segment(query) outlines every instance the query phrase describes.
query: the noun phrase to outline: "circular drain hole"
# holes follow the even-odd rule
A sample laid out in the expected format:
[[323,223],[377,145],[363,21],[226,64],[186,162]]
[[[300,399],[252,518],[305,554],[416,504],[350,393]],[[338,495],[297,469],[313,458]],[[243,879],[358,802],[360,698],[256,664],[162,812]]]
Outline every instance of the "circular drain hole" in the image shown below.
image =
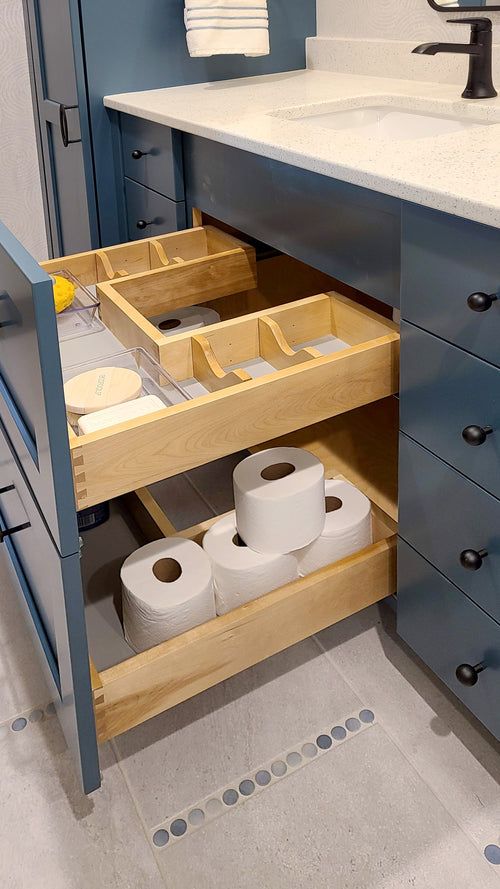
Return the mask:
[[487,846],[484,850],[484,854],[489,863],[496,865],[500,865],[500,847],[496,845],[492,844]]
[[293,768],[299,765],[302,761],[302,756],[297,752],[290,752],[287,757],[287,762],[288,766]]
[[225,805],[230,806],[235,805],[238,799],[238,793],[235,789],[231,788],[223,792],[222,798]]
[[365,709],[360,712],[359,717],[362,723],[367,724],[374,722],[375,716],[373,712],[369,709]]
[[346,729],[341,726],[336,726],[332,729],[331,734],[334,740],[340,741],[345,739],[347,735]]
[[170,831],[173,836],[178,837],[182,836],[186,833],[187,827],[187,822],[183,819],[175,819],[170,826]]
[[285,762],[281,760],[274,762],[271,767],[272,774],[276,777],[281,777],[285,775],[287,771],[287,767]]
[[347,729],[351,732],[355,732],[359,730],[361,726],[360,721],[356,718],[351,718],[347,719],[345,724]]
[[317,749],[315,744],[311,743],[305,743],[302,747],[301,751],[304,757],[309,759],[314,758],[317,754]]
[[240,793],[244,796],[249,796],[253,793],[255,789],[255,785],[253,781],[249,779],[245,779],[240,783],[239,788]]
[[35,709],[35,710],[31,712],[29,716],[29,720],[31,723],[35,723],[40,722],[43,718],[44,717],[44,713],[42,709]]
[[256,773],[255,779],[256,783],[260,786],[266,786],[270,783],[271,779],[271,774],[266,770],[261,770]]
[[188,820],[191,825],[195,827],[200,826],[205,820],[205,815],[202,809],[197,808],[190,811],[188,815]]
[[11,727],[14,732],[18,732],[23,730],[27,724],[27,719],[23,717],[19,717],[12,722]]
[[219,799],[213,798],[208,801],[205,807],[207,815],[213,817],[217,815],[222,811],[223,807],[221,802]]
[[169,834],[167,830],[161,829],[155,832],[153,836],[153,841],[154,845],[158,847],[162,847],[166,846],[169,840]]
[[325,734],[326,735],[320,735],[317,739],[316,743],[319,748],[325,750],[329,749],[332,745],[332,740],[329,736]]

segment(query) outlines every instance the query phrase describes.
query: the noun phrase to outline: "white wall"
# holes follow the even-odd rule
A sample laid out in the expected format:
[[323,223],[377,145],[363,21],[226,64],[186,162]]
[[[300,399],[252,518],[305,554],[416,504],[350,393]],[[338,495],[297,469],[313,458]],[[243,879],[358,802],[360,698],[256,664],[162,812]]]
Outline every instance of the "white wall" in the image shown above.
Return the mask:
[[[431,41],[439,39],[460,41],[468,39],[466,30],[446,23],[450,12],[439,12],[431,8],[426,0],[317,0],[318,27],[317,32],[319,36],[331,36],[344,38],[367,39]],[[495,27],[500,28],[500,12],[490,12],[484,10],[479,14],[491,16]],[[466,17],[472,14],[455,9],[451,11],[451,18]],[[497,36],[497,42],[500,41],[500,32]]]
[[27,55],[22,8],[22,0],[0,0],[0,218],[32,254],[39,260],[47,258],[47,247],[31,98]]
[[[469,26],[456,26],[446,22],[451,13],[453,18],[467,17],[474,14],[455,9],[450,13],[437,11],[430,7],[426,0],[317,0],[318,25],[317,36],[307,40],[308,68],[338,72],[465,85],[468,63],[466,55],[442,54],[431,56],[412,55],[412,49],[420,42],[444,41],[469,42]],[[487,13],[493,21],[495,46],[493,60],[494,81],[500,84],[500,11]]]

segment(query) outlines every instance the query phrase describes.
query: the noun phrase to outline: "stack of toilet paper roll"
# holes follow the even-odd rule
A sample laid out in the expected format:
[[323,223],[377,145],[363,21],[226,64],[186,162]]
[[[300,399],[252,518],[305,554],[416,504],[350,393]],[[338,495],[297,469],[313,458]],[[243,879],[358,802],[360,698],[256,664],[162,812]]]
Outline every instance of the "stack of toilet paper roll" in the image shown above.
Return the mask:
[[233,478],[234,486],[235,511],[214,524],[204,537],[203,546],[211,561],[217,614],[222,615],[285,584],[355,552],[371,543],[371,503],[354,485],[340,479],[325,480],[323,464],[310,451],[294,448],[272,448],[244,459],[235,469]]
[[220,322],[220,315],[214,310],[210,308],[201,306],[190,306],[188,307],[182,307],[164,314],[153,317],[149,319],[151,323],[157,327],[166,336],[170,336],[197,329]]
[[122,566],[123,618],[125,637],[134,650],[142,651],[179,634],[218,615],[222,615],[271,591],[368,546],[372,542],[370,501],[354,486],[341,479],[325,480],[323,464],[310,451],[294,448],[272,448],[248,457],[237,466],[233,475],[235,511],[216,521],[203,537],[203,547],[187,539],[170,537],[148,544],[131,555]]

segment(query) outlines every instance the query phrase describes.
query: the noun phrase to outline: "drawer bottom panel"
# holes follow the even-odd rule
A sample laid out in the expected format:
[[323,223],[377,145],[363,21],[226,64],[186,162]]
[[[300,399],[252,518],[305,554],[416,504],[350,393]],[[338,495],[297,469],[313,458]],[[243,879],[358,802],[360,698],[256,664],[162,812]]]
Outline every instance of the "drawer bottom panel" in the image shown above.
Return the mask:
[[[445,683],[495,736],[500,739],[500,709],[498,705],[500,689],[500,626],[401,539],[398,544],[398,633],[420,657]],[[473,686],[461,685],[456,676],[456,668],[463,664],[475,665],[484,664],[485,669],[479,673],[477,683]]]

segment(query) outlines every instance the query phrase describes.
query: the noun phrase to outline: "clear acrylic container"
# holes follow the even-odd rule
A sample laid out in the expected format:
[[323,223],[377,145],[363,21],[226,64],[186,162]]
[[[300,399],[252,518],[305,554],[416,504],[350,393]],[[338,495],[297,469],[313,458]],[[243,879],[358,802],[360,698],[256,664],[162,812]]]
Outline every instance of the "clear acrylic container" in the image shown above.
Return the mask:
[[96,295],[96,288],[84,285],[67,270],[63,269],[51,273],[65,278],[75,285],[76,290],[73,303],[65,310],[57,314],[58,337],[60,342],[103,330],[104,326],[100,320],[98,312],[100,302]]
[[[156,395],[166,407],[181,403],[190,399],[190,395],[142,348],[135,348],[90,361],[67,367],[63,369],[63,379],[64,383],[83,373],[103,367],[117,367],[129,369],[138,373],[142,380],[142,388],[138,397],[150,395]],[[78,426],[78,418],[68,412],[68,421],[76,433],[80,434]]]

